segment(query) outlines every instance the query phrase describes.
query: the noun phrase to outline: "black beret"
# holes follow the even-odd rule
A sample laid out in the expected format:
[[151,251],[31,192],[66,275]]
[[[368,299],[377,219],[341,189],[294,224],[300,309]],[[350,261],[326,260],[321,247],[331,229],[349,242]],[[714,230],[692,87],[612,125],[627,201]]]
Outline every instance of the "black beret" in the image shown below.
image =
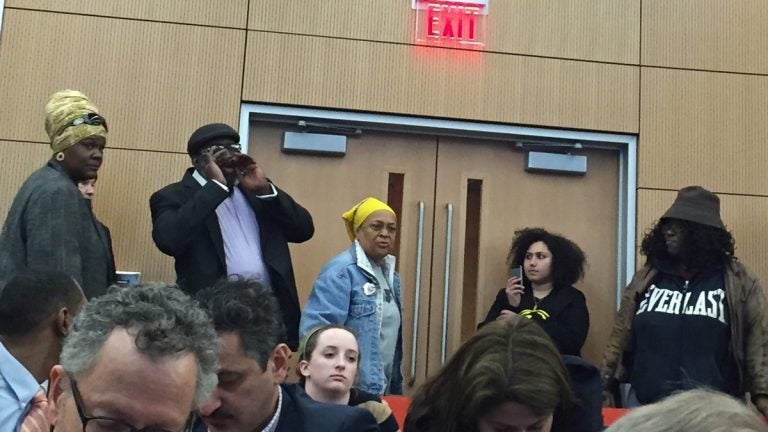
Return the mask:
[[220,123],[215,123],[203,126],[197,129],[189,138],[187,151],[189,155],[195,155],[205,148],[210,141],[215,140],[231,140],[233,144],[239,143],[240,137],[238,133],[233,128],[228,125]]

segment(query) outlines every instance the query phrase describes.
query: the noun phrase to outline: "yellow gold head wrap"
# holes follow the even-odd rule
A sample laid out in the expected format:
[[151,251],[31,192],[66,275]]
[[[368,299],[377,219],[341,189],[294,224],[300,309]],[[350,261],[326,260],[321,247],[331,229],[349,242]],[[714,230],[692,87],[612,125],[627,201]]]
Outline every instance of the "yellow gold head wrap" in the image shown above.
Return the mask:
[[356,238],[355,233],[362,223],[374,212],[382,210],[388,211],[395,215],[394,210],[385,203],[373,197],[367,197],[342,215],[349,236],[352,241]]
[[81,92],[74,90],[63,90],[53,94],[46,105],[45,129],[50,139],[50,145],[53,152],[57,153],[65,150],[86,138],[96,136],[106,140],[106,127],[102,125],[94,125],[86,123],[71,126],[72,122],[79,117],[91,113],[98,114],[98,108]]

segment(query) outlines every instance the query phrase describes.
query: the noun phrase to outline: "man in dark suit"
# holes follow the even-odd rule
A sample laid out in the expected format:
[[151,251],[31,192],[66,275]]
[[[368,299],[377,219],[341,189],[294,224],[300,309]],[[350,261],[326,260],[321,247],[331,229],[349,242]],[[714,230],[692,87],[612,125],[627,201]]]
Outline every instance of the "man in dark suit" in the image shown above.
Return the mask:
[[207,311],[219,336],[219,357],[218,386],[209,399],[200,405],[194,431],[229,432],[249,432],[254,431],[287,432],[319,431],[328,432],[374,432],[380,430],[370,411],[343,405],[323,404],[311,400],[297,384],[283,385],[290,361],[290,350],[283,342],[286,333],[275,300],[270,291],[255,280],[222,280],[214,286],[199,293],[198,299],[203,309]]
[[154,193],[150,200],[153,224],[153,239],[158,248],[164,253],[174,257],[178,286],[192,295],[225,276],[239,276],[255,279],[272,288],[279,303],[288,333],[288,344],[293,350],[297,347],[300,310],[291,260],[287,242],[299,243],[310,239],[315,231],[310,213],[266,178],[261,167],[247,155],[240,153],[239,136],[235,130],[224,124],[209,124],[196,130],[189,139],[188,151],[194,166],[188,169],[180,182],[169,185]]

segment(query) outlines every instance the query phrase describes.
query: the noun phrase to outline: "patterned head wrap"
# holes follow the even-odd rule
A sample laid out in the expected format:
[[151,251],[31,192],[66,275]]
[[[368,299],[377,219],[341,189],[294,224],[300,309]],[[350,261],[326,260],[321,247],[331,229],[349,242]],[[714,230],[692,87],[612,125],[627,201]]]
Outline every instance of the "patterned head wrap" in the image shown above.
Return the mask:
[[385,203],[373,197],[367,197],[342,215],[350,240],[354,240],[356,237],[355,233],[362,223],[374,212],[382,210],[388,211],[395,215],[394,210]]
[[106,140],[106,123],[100,124],[93,124],[78,120],[89,114],[98,114],[98,108],[81,92],[74,90],[63,90],[53,94],[46,105],[45,129],[50,139],[50,145],[53,152],[58,153],[71,147],[86,138],[95,136]]

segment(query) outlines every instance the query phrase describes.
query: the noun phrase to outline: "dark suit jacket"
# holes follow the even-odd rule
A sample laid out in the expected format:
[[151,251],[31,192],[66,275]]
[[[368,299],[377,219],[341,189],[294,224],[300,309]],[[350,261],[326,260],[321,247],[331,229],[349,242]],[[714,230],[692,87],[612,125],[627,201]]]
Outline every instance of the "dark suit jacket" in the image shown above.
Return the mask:
[[[213,284],[226,274],[226,260],[221,232],[215,209],[229,196],[225,190],[213,182],[209,182],[203,187],[191,176],[195,168],[189,168],[181,181],[167,186],[153,194],[150,199],[153,227],[152,235],[155,243],[162,252],[174,257],[178,285],[191,295]],[[263,258],[272,282],[272,288],[279,302],[288,334],[288,345],[295,350],[298,344],[298,328],[300,317],[300,307],[290,255],[287,242],[299,243],[310,239],[315,231],[310,213],[297,203],[285,192],[276,187],[277,197],[270,199],[259,199],[251,192],[241,188],[255,213],[259,228]]]
[[350,407],[345,405],[327,404],[316,402],[306,395],[299,385],[293,384],[281,386],[284,392],[281,412],[276,432],[322,431],[327,432],[376,432],[380,430],[374,417],[370,412],[361,408]]
[[[278,422],[276,432],[380,432],[379,427],[373,415],[365,409],[341,405],[320,403],[309,398],[299,386],[295,384],[281,385],[283,392],[282,405]],[[207,427],[200,419],[196,419],[192,432],[207,432]]]

